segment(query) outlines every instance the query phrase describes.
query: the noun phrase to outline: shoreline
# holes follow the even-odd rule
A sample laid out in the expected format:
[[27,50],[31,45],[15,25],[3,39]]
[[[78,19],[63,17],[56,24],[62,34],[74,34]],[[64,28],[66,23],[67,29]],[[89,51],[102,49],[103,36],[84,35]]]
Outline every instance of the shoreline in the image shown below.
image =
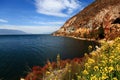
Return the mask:
[[[69,36],[68,37],[76,39],[81,40],[93,41],[97,41],[98,40],[86,38],[81,38]],[[66,35],[65,37],[67,37]]]
[[60,35],[62,36],[58,35],[52,35],[52,36],[65,37],[76,39],[80,40],[84,40],[91,41],[100,42],[101,40],[105,40],[103,39],[99,40],[87,38],[79,38],[81,37],[77,38],[79,37],[69,36],[64,36]]

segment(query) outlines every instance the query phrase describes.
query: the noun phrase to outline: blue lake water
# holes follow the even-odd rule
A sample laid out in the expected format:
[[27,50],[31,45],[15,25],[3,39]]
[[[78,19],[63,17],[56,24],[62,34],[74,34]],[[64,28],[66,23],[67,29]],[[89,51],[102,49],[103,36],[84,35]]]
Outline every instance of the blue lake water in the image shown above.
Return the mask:
[[26,75],[29,67],[31,68],[33,66],[37,65],[41,66],[45,65],[47,60],[49,59],[51,61],[55,61],[57,54],[61,54],[60,55],[62,59],[67,59],[67,58],[71,59],[75,57],[82,57],[84,53],[88,52],[88,46],[90,45],[95,46],[97,44],[98,46],[98,43],[91,41],[79,40],[70,38],[62,37],[57,37],[49,35],[7,35],[5,36],[0,36],[0,80],[19,80],[20,77]]

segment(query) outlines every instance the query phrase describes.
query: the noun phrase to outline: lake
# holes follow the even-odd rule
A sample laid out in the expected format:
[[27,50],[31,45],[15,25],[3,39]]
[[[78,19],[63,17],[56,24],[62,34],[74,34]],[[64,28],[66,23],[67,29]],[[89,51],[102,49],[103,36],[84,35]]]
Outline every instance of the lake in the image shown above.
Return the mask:
[[62,60],[63,59],[72,59],[76,57],[81,57],[85,54],[83,53],[89,52],[88,50],[88,46],[91,45],[94,47],[99,44],[97,43],[92,41],[88,41],[75,39],[64,37],[57,37],[49,35],[6,35],[2,36],[1,34],[0,39],[0,80],[19,80],[19,78],[26,75],[29,70],[32,66],[38,66],[36,65],[43,66],[46,64],[47,60],[53,61],[57,60],[56,59],[57,54],[60,54]]

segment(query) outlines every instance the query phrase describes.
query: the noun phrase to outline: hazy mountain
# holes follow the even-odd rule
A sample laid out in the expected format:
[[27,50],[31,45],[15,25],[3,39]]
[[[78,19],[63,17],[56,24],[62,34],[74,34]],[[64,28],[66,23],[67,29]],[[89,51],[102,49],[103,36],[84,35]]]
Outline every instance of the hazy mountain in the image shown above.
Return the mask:
[[65,22],[65,23],[59,30],[54,33],[53,34],[53,35],[60,36],[68,36],[79,37],[86,38],[101,39],[99,38],[114,39],[116,37],[120,36],[120,0],[96,0],[91,4],[89,5],[80,12]]
[[0,29],[0,35],[12,35],[23,34],[27,34],[25,32],[18,30],[5,29]]

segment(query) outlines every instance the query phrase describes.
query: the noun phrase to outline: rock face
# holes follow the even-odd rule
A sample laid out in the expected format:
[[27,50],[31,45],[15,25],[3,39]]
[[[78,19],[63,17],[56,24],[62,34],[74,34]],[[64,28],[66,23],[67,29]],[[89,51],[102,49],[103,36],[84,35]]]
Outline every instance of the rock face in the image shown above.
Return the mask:
[[80,12],[71,18],[67,21],[65,23],[59,30],[53,33],[53,35],[58,36],[70,36],[84,38],[100,39],[103,38],[110,39],[114,39],[115,37],[120,36],[120,0],[97,0],[95,1]]

